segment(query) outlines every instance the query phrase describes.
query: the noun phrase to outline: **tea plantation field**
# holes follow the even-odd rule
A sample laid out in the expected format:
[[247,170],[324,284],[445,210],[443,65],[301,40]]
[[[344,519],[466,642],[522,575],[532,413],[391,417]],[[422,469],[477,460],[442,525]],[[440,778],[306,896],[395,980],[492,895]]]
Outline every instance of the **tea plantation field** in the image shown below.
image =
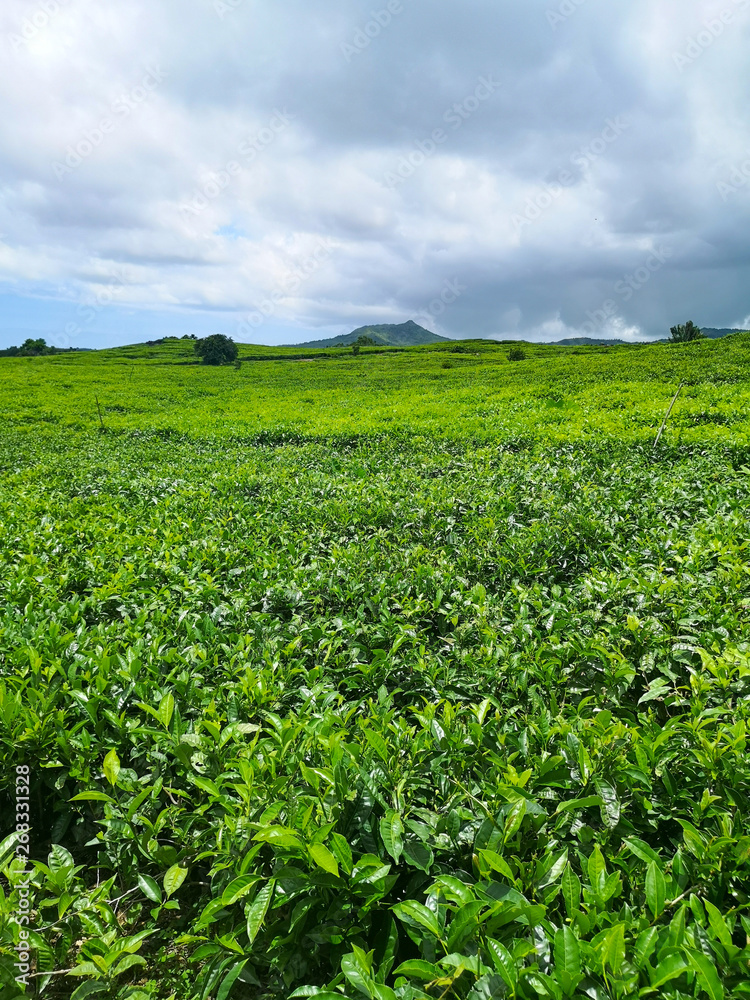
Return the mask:
[[[241,369],[195,366],[189,342],[0,362],[0,817],[0,992],[4,1000],[27,996],[173,1000],[407,1000],[748,998],[750,985],[750,342],[750,334],[688,345],[574,349],[530,346],[526,361],[507,362],[507,345],[480,343],[314,356],[245,347]],[[684,385],[658,448],[655,433],[680,382]]]

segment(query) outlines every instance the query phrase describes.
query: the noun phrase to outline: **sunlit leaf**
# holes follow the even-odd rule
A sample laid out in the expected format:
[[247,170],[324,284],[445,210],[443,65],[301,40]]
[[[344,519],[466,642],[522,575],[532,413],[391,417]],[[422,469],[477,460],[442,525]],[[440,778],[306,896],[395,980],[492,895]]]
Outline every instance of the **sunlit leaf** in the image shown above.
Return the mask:
[[339,867],[335,857],[324,844],[309,844],[308,851],[310,856],[317,866],[329,873],[338,877],[339,873]]
[[165,874],[163,880],[163,885],[167,898],[170,898],[182,885],[187,877],[188,869],[178,864],[174,864]]
[[253,902],[248,906],[246,911],[247,917],[247,933],[251,944],[253,943],[259,932],[262,926],[272,900],[274,891],[274,882],[269,882],[257,895]]
[[663,912],[666,899],[666,882],[658,863],[653,860],[649,865],[646,873],[645,886],[646,901],[654,916],[657,917]]
[[104,774],[111,786],[116,784],[118,775],[121,769],[120,760],[114,749],[109,751],[105,757],[103,766]]
[[386,814],[380,821],[380,833],[387,851],[396,863],[399,861],[403,851],[404,844],[403,839],[404,827],[400,816],[392,810],[388,810]]

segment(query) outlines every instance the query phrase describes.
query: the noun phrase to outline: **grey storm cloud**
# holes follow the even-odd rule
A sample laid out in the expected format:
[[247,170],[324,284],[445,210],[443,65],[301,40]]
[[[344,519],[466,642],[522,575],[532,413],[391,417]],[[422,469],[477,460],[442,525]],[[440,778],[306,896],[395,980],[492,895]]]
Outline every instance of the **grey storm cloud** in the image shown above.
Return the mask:
[[671,324],[691,317],[704,326],[745,326],[749,323],[750,117],[747,107],[750,0],[367,0],[348,3],[256,0],[132,0],[126,5],[99,5],[92,0],[4,0],[0,21],[3,55],[0,65],[0,283],[7,290],[77,302],[116,277],[120,302],[136,309],[218,311],[227,330],[246,340],[310,339],[310,330],[346,329],[367,321],[400,322],[412,316],[444,335],[549,339],[593,333],[631,338],[663,336]]

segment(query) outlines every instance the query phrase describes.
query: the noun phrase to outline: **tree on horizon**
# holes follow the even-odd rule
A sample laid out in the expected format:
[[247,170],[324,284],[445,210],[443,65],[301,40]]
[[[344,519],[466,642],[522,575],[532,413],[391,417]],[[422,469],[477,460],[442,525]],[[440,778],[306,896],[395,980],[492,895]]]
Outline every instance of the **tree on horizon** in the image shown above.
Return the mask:
[[673,326],[670,330],[672,342],[688,342],[703,338],[702,330],[692,321],[688,321],[687,323],[680,325]]
[[216,334],[195,341],[194,348],[195,353],[201,357],[204,364],[219,365],[230,363],[237,360],[239,353],[238,345],[229,337],[220,334]]

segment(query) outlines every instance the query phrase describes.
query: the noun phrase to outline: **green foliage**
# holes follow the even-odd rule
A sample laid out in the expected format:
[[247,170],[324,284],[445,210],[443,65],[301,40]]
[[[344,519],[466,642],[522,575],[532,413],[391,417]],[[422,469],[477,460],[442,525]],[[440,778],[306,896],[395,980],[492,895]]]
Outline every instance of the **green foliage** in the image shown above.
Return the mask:
[[[747,997],[750,886],[749,623],[750,448],[744,419],[747,351],[728,343],[578,355],[533,352],[520,374],[493,345],[441,369],[445,349],[301,363],[266,359],[229,372],[157,360],[189,360],[191,343],[165,342],[153,363],[112,354],[4,362],[0,560],[0,816],[13,817],[14,767],[30,766],[32,954],[43,996],[167,1000],[281,1000],[292,995],[375,1000],[684,997]],[[0,832],[0,989],[11,1000],[23,877],[10,824]],[[656,458],[650,441],[677,378],[688,384]],[[81,412],[94,384],[113,429],[102,436]],[[700,411],[727,414],[727,423],[692,421]]]
[[374,346],[377,342],[370,337],[365,335],[360,335],[352,344],[352,352],[355,356],[359,355],[362,347],[367,346]]
[[217,334],[194,341],[194,352],[201,357],[204,364],[215,365],[221,365],[236,361],[239,355],[239,349],[232,339],[224,335]]
[[688,342],[700,339],[703,335],[701,329],[695,325],[691,320],[685,324],[677,325],[670,329],[672,342]]
[[1,351],[0,356],[8,356],[31,357],[62,353],[59,349],[47,345],[45,339],[41,338],[27,338],[21,346],[13,346]]
[[518,347],[512,347],[509,351],[507,357],[509,361],[522,361],[526,360],[527,356],[526,352],[522,348]]

